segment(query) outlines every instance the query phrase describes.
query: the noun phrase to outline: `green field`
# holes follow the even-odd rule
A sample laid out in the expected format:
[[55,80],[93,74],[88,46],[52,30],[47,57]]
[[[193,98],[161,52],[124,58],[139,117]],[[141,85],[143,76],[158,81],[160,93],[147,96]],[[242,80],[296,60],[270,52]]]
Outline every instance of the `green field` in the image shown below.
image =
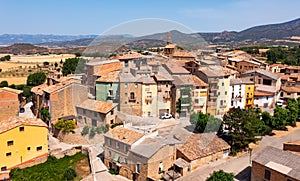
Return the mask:
[[[23,181],[22,177],[23,177],[25,181],[62,181],[66,180],[64,177],[65,170],[69,167],[71,167],[75,169],[77,174],[77,177],[73,180],[79,180],[83,178],[83,176],[87,176],[87,173],[84,173],[84,171],[80,170],[82,166],[86,168],[88,165],[87,159],[87,155],[80,153],[75,154],[77,155],[71,156],[64,156],[66,157],[60,159],[56,159],[55,157],[50,156],[46,162],[45,163],[30,167],[23,169],[13,169],[10,174],[12,180],[15,181]],[[81,164],[77,164],[80,162],[85,162],[84,166]],[[83,169],[86,170],[88,169]],[[84,174],[86,175],[81,175]]]

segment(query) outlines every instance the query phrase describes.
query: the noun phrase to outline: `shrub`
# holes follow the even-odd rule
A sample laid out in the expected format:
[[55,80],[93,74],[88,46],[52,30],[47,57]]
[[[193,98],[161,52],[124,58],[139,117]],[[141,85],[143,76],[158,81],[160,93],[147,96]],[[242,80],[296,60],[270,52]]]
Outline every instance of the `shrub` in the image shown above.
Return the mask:
[[89,134],[89,137],[92,138],[95,136],[96,132],[94,127],[92,127]]
[[100,127],[96,127],[96,131],[98,135],[99,134],[102,133],[103,129],[102,130],[103,127],[101,125]]
[[75,171],[72,167],[68,167],[67,169],[66,167],[64,174],[64,178],[67,180],[73,180],[77,175]]
[[73,131],[76,127],[76,125],[74,121],[72,120],[58,120],[54,125],[55,128],[61,130],[68,132],[69,132]]
[[88,134],[89,132],[89,127],[87,125],[83,127],[81,134],[84,136]]

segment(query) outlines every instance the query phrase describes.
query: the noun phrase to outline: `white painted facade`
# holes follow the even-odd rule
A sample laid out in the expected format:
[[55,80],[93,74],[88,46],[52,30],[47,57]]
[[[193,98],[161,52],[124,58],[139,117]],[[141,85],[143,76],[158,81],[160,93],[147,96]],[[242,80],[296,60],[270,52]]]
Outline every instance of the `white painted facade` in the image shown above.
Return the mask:
[[245,109],[245,105],[246,97],[245,93],[246,85],[244,84],[233,84],[235,85],[230,85],[229,89],[229,93],[228,106],[230,108],[236,108],[240,107],[241,109]]

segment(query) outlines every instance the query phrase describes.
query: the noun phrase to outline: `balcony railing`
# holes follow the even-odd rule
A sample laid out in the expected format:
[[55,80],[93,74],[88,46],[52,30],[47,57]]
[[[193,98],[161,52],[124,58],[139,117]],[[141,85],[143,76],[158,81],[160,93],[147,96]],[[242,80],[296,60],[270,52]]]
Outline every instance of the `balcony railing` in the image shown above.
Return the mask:
[[135,102],[136,101],[136,97],[129,97],[128,100],[130,102]]

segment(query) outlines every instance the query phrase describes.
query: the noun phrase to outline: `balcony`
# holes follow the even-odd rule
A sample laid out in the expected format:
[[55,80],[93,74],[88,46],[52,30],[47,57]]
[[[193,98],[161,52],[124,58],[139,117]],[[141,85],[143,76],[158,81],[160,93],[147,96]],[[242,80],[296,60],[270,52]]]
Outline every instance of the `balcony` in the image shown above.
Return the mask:
[[128,100],[130,102],[136,102],[136,97],[129,97]]
[[146,103],[147,102],[151,102],[152,101],[152,97],[148,96],[146,97],[145,98]]

